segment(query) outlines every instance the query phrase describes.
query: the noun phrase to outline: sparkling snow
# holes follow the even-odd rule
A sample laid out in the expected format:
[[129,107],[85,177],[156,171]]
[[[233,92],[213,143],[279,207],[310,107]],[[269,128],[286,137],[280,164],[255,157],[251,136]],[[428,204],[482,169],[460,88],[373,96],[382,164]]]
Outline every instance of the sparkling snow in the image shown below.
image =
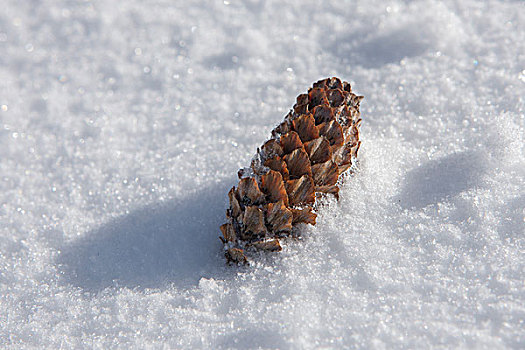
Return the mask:
[[[262,348],[266,349],[353,348],[525,348],[525,39],[525,4],[519,1],[288,1],[238,0],[212,1],[2,0],[0,18],[0,348]],[[236,171],[245,165],[302,92],[315,81],[332,75],[350,81],[356,93],[366,96],[362,103],[362,144],[356,173],[345,181],[339,201],[324,199],[316,227],[304,227],[302,239],[285,241],[282,253],[262,255],[249,267],[225,267],[218,227],[224,220],[228,189],[236,183]]]

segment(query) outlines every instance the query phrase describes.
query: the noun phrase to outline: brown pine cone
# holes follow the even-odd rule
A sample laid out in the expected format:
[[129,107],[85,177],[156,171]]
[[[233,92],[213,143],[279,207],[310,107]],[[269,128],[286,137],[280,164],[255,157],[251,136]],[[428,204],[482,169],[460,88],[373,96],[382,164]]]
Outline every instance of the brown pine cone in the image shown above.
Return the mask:
[[294,226],[301,223],[316,224],[316,215],[313,210],[317,196],[327,192],[338,198],[339,188],[337,184],[340,175],[350,168],[360,146],[358,129],[361,122],[359,108],[363,96],[358,96],[352,93],[350,84],[334,77],[318,81],[304,94],[298,95],[296,103],[283,122],[272,131],[272,138],[264,143],[253,159],[250,167],[239,170],[238,175],[240,179],[237,188],[233,187],[228,193],[230,205],[226,213],[228,222],[220,226],[228,262],[239,263],[247,263],[245,252],[254,249],[270,251],[281,251],[279,239],[290,235]]

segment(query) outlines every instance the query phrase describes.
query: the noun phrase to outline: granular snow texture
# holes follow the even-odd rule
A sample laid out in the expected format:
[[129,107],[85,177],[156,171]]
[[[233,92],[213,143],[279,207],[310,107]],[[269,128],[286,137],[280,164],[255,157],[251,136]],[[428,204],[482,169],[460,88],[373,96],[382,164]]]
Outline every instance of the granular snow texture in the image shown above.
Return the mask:
[[[262,348],[267,349],[368,348],[525,348],[525,156],[524,152],[525,40],[525,4],[520,1],[278,1],[249,0],[207,1],[58,1],[1,0],[0,20],[0,348]],[[320,206],[317,226],[303,227],[302,239],[285,241],[282,253],[258,255],[250,267],[226,267],[219,237],[227,203],[227,190],[236,183],[237,168],[247,166],[255,151],[292,106],[296,97],[319,79],[334,76],[350,81],[363,100],[360,159],[354,174],[346,179],[339,202],[327,197]]]

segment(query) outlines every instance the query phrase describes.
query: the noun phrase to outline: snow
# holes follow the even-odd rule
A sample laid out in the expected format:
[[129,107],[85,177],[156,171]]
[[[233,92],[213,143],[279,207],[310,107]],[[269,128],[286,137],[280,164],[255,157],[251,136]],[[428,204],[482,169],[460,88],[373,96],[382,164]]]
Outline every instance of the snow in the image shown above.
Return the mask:
[[[0,348],[279,348],[283,349],[334,348],[525,348],[525,156],[524,152],[525,40],[525,5],[519,1],[301,1],[108,1],[34,1],[2,0],[0,19]],[[346,179],[338,202],[329,198],[322,203],[316,227],[304,227],[302,239],[285,241],[282,253],[262,255],[249,267],[225,267],[218,228],[224,221],[228,189],[235,184],[237,169],[244,167],[291,107],[296,96],[319,79],[334,76],[350,81],[355,92],[366,97],[362,102],[362,142],[356,174]]]

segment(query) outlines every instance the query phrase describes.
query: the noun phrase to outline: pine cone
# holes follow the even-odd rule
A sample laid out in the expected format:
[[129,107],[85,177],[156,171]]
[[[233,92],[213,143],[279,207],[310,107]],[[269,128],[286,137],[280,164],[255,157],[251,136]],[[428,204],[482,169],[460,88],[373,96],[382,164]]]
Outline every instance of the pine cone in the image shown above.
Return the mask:
[[358,128],[361,122],[359,108],[363,96],[358,96],[352,93],[350,84],[334,77],[321,80],[313,84],[308,93],[299,95],[296,103],[283,122],[272,131],[272,138],[264,143],[252,160],[250,167],[239,170],[238,175],[240,179],[238,186],[231,189],[228,194],[230,205],[226,212],[227,220],[220,228],[228,262],[239,263],[247,263],[245,251],[255,250],[278,251],[282,250],[278,239],[291,235],[294,227],[301,223],[316,224],[316,215],[313,210],[316,198],[323,194],[333,194],[337,199],[339,190],[337,183],[340,175],[349,169],[352,164],[352,159],[356,157],[360,145]]

